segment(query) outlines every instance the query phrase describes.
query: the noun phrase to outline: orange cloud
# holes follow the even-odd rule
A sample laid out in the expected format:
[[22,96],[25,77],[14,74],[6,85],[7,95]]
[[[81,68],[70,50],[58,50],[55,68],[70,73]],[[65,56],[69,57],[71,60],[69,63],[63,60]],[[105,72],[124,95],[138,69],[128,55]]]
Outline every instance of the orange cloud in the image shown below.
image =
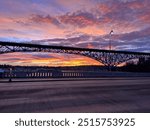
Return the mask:
[[79,32],[90,35],[102,35],[106,34],[106,30],[103,29],[105,28],[98,28],[95,26],[88,26],[90,27],[81,28],[77,28],[76,31]]
[[75,55],[63,55],[52,53],[48,54],[53,57],[47,58],[46,58],[35,56],[31,53],[32,54],[26,53],[13,53],[13,55],[9,54],[4,54],[0,55],[0,58],[1,64],[19,65],[34,66],[34,65],[37,66],[73,66],[90,65],[102,65],[101,63],[93,59],[87,57]]
[[95,48],[94,47],[92,44],[88,43],[87,48],[91,49]]
[[75,58],[66,60],[58,59],[60,60],[56,59],[52,58],[54,59],[39,59],[37,60],[38,59],[33,59],[31,62],[31,66],[32,64],[37,65],[52,66],[74,66],[89,65],[99,65],[101,64],[97,61],[93,60],[89,58],[85,58],[86,57],[82,58],[79,58],[81,59]]

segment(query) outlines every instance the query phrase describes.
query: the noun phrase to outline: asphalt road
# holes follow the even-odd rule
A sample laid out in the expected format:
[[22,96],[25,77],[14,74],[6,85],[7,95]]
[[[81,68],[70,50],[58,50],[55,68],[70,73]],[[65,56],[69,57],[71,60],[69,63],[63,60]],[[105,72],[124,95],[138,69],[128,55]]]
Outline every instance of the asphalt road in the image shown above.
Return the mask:
[[16,113],[20,112],[24,113],[29,112],[27,113],[34,112],[52,112],[50,113],[57,112],[115,112],[150,112],[150,78],[140,77],[133,78],[110,78],[88,79],[78,79],[48,80],[35,79],[31,81],[24,79],[20,80],[16,80],[10,83],[5,81],[0,81],[0,112],[3,113]]

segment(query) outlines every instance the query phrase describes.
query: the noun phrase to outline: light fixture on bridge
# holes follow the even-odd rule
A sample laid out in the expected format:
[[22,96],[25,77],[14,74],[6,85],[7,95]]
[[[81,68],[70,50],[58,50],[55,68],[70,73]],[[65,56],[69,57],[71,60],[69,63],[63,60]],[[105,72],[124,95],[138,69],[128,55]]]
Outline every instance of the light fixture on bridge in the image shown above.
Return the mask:
[[111,44],[111,39],[112,35],[114,32],[112,29],[109,34],[109,50],[111,50],[112,49]]

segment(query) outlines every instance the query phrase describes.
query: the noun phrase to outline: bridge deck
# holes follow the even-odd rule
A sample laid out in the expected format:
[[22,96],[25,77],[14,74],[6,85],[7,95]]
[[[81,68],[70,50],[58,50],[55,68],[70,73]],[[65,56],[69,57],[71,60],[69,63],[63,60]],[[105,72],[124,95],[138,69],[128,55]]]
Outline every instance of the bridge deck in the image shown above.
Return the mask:
[[73,50],[84,51],[99,52],[105,52],[114,53],[129,54],[144,55],[150,55],[150,53],[138,52],[123,51],[110,50],[96,49],[82,48],[75,47],[63,46],[46,45],[37,44],[29,43],[24,43],[20,42],[22,43],[8,42],[2,42],[1,40],[0,45],[7,46],[16,46],[25,47],[29,47],[33,48],[31,47],[42,48],[57,49],[62,49]]

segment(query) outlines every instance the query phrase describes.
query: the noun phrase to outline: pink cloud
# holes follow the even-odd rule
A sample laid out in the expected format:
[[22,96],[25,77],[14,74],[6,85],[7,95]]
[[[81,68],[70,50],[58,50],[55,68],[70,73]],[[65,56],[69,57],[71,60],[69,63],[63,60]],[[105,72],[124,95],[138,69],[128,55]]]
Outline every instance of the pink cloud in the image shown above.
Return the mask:
[[91,26],[97,23],[97,20],[92,13],[79,11],[71,14],[65,14],[67,15],[60,16],[60,21],[64,24],[69,24],[74,26],[81,27]]
[[53,17],[49,15],[45,16],[39,15],[32,15],[30,19],[32,21],[30,22],[41,23],[46,23],[53,24],[57,26],[59,26],[60,23],[59,22],[57,19],[58,18]]

